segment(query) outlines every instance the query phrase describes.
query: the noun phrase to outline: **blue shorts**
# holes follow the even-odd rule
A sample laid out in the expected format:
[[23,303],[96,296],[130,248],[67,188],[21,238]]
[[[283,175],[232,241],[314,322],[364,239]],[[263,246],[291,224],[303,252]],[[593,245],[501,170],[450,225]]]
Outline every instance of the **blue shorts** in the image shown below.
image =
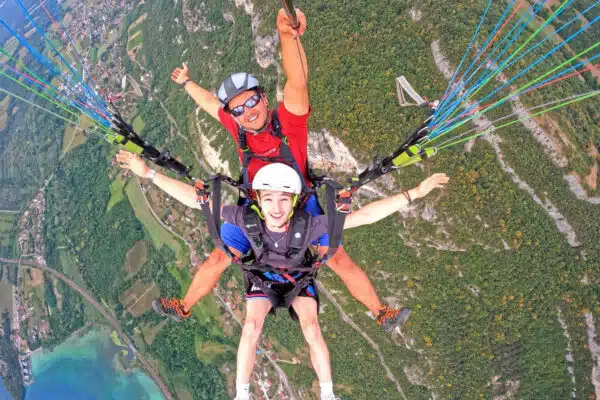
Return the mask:
[[[240,227],[230,223],[226,222],[221,225],[220,231],[221,237],[225,245],[229,247],[237,250],[244,254],[251,250],[251,246],[250,242]],[[305,211],[314,216],[324,215],[324,212],[318,202],[317,196],[312,194],[306,202],[304,209]]]

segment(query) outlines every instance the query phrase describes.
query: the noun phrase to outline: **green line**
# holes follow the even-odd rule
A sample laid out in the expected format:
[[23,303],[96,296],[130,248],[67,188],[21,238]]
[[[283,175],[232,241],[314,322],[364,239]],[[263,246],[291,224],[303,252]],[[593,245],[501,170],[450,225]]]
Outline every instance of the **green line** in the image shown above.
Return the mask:
[[600,45],[600,41],[594,45],[585,50],[569,59],[553,69],[549,71],[532,81],[528,83],[494,103],[486,107],[484,111],[473,114],[469,117],[457,124],[449,130],[431,139],[431,141],[437,140],[439,138],[460,127],[474,118],[478,117],[482,115],[489,110],[496,107],[498,105],[511,97],[516,97],[520,95],[523,91],[552,73],[566,65],[574,60],[579,58]]
[[[44,111],[76,127],[80,129],[79,124],[65,117],[53,112],[22,97],[12,92],[6,90],[0,87],[0,92],[1,92],[14,97],[26,103]],[[96,124],[96,128],[100,127],[101,128],[106,128],[94,121]],[[93,133],[97,133],[100,137],[100,133],[96,130],[90,131]]]
[[[506,123],[494,128],[496,130],[530,119],[534,117],[542,114],[565,106],[574,103],[579,102],[594,96],[600,94],[600,90],[599,90],[568,101],[543,110],[539,112],[530,115],[526,117],[522,118]],[[462,143],[474,138],[484,135],[489,128],[494,125],[490,125],[485,131],[472,135],[457,141],[448,143],[442,146],[438,147],[438,151],[439,150],[458,144]]]
[[72,121],[67,118],[53,112],[26,99],[0,87],[0,92],[1,92],[14,97],[22,101],[42,110],[45,111],[50,114],[73,125],[77,125],[76,123]]
[[503,71],[503,67],[509,62],[518,54],[522,51],[525,46],[528,45],[531,40],[541,31],[547,26],[557,13],[561,11],[570,0],[565,0],[557,10],[526,40],[516,51],[512,53],[510,57],[505,60],[498,68],[495,73],[490,76],[469,98],[475,95],[493,78],[499,74]]
[[[570,0],[565,0],[557,10],[539,27],[537,31],[532,34],[529,38],[498,67],[495,73],[488,77],[488,79],[483,82],[476,91],[472,93],[469,97],[464,100],[463,103],[470,100],[474,96],[493,78],[495,77],[503,71],[503,67],[509,62],[518,54],[522,51],[525,46],[544,28],[548,25],[552,18],[560,11],[561,11]],[[457,106],[454,111],[446,119],[446,121],[450,119],[455,116],[459,109]],[[462,124],[457,126],[461,126]]]
[[19,66],[24,68],[25,71],[32,75],[40,81],[44,83],[54,90],[54,92],[58,94],[58,91],[48,82],[42,78],[33,71],[28,68],[25,64],[21,62],[21,60],[15,58],[4,50],[4,48],[0,47],[0,53],[4,54],[6,56],[10,59],[15,62],[15,68],[17,69]]
[[[44,84],[55,94],[60,96],[61,95],[55,87],[49,82],[41,77],[33,71],[26,66],[21,60],[15,58],[4,50],[1,46],[0,48],[0,52],[8,57],[15,62],[15,69],[18,69],[19,66],[24,68],[23,69],[34,77],[40,82]],[[98,109],[97,111],[89,110],[97,114],[103,115],[104,113]]]
[[[81,118],[82,112],[76,113],[74,112],[65,105],[58,102],[48,97],[41,92],[39,92],[31,87],[30,87],[19,80],[9,75],[2,69],[0,69],[0,73],[16,83],[40,97],[45,99],[60,108],[79,119]],[[92,121],[98,125],[103,130],[108,133],[108,128],[101,125],[96,121],[92,118],[88,118]],[[56,113],[52,115],[57,115]],[[45,110],[47,109],[41,108]]]

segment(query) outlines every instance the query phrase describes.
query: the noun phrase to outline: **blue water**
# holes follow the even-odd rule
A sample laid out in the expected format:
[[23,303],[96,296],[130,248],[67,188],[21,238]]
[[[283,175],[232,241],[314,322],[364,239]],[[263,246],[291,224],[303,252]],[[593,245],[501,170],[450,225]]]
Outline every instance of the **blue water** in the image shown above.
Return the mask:
[[73,338],[57,347],[51,352],[44,351],[36,353],[32,356],[32,366],[35,382],[27,389],[25,400],[52,400],[56,399],[99,400],[107,399],[165,400],[161,392],[152,379],[140,371],[128,373],[116,369],[114,361],[116,349],[111,340],[109,334],[103,331],[92,331],[80,338]]

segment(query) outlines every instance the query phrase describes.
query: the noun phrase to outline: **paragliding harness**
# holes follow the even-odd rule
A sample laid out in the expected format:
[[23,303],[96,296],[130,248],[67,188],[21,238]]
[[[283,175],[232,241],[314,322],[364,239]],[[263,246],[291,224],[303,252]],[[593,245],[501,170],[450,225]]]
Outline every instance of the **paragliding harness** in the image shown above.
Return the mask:
[[[312,286],[315,291],[315,299],[319,304],[319,297],[315,281],[321,261],[318,260],[318,255],[312,253],[310,249],[311,245],[309,241],[312,222],[312,216],[304,210],[298,208],[294,211],[286,237],[286,251],[283,255],[266,246],[264,241],[265,228],[256,203],[244,207],[244,230],[252,245],[253,251],[253,259],[252,264],[241,264],[244,275],[244,284],[247,294],[254,287],[258,288],[271,300],[273,313],[276,308],[287,308],[293,320],[298,318],[290,306],[293,300],[307,287]],[[290,264],[284,268],[273,268],[271,258],[274,253],[285,256]],[[264,276],[264,272],[274,272],[287,279],[289,283],[278,283]]]
[[[315,289],[315,299],[319,302],[315,284],[318,268],[338,250],[341,239],[346,212],[342,210],[336,212],[336,206],[328,207],[328,232],[330,243],[326,257],[321,260],[311,252],[310,233],[313,217],[303,209],[303,200],[297,200],[286,238],[285,253],[280,253],[266,246],[264,240],[265,230],[261,212],[257,203],[253,200],[244,205],[244,231],[252,246],[252,251],[248,254],[238,258],[222,240],[220,233],[221,189],[223,181],[245,192],[245,190],[240,183],[222,175],[215,175],[206,182],[196,181],[195,186],[198,201],[214,244],[232,258],[232,262],[240,265],[244,273],[245,288],[248,293],[253,286],[259,288],[270,300],[275,308],[289,308],[291,303],[303,290],[312,285]],[[267,272],[276,273],[287,279],[293,285],[290,291],[282,292],[276,283],[263,274]],[[284,255],[290,264],[285,267],[273,267],[271,258],[273,254]],[[328,199],[333,194],[335,199],[336,187],[325,177],[328,183]],[[295,319],[295,313],[290,309],[291,317]],[[352,200],[348,198],[341,200],[345,203]],[[212,211],[209,203],[212,198]]]

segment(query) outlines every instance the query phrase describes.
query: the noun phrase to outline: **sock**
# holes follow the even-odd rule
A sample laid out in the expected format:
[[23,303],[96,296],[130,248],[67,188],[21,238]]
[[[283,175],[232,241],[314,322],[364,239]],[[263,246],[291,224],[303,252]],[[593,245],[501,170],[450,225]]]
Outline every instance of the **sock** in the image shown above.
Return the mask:
[[321,395],[321,399],[329,398],[333,396],[333,385],[332,381],[327,381],[329,382],[320,382]]
[[250,397],[250,392],[249,387],[250,389],[250,383],[244,384],[236,381],[236,399],[249,399]]

